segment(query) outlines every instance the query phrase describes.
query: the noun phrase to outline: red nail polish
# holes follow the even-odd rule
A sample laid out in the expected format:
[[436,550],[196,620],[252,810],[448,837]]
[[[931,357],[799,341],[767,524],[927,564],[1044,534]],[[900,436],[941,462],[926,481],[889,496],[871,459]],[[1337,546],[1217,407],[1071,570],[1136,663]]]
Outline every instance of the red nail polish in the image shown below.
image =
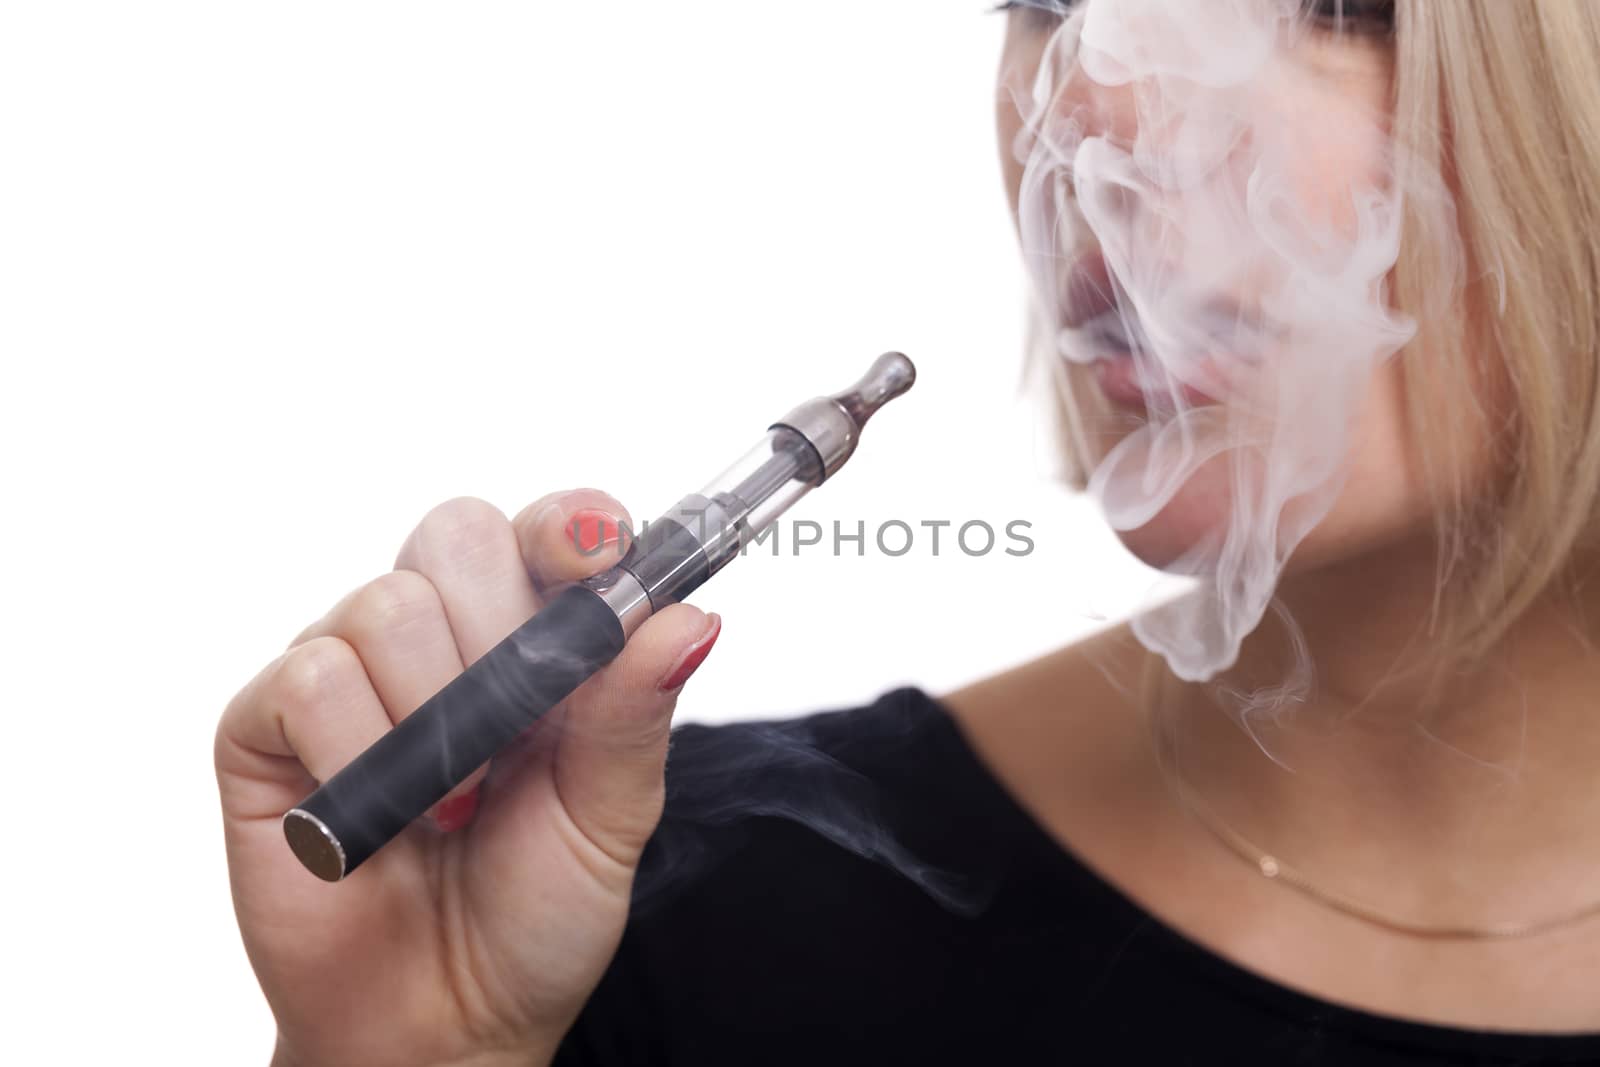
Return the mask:
[[675,667],[671,669],[659,684],[659,688],[665,692],[681,687],[706,658],[720,633],[721,625],[720,616],[712,612],[710,618],[712,622],[708,633],[686,651]]
[[470,822],[479,804],[480,787],[474,786],[470,791],[448,799],[438,805],[434,815],[434,820],[440,830],[446,832],[451,832],[459,829]]
[[622,524],[616,516],[599,509],[584,509],[575,513],[569,521],[568,534],[573,545],[584,555],[595,555],[608,544],[622,541]]

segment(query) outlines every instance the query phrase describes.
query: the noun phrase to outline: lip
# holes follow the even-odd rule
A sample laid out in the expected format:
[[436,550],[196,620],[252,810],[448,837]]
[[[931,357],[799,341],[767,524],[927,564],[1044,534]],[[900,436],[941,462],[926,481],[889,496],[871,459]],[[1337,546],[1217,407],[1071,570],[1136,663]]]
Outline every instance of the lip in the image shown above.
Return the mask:
[[1164,408],[1172,408],[1174,391],[1183,404],[1190,407],[1201,407],[1221,403],[1218,398],[1186,382],[1175,382],[1170,385],[1146,380],[1131,353],[1122,352],[1097,358],[1089,365],[1101,392],[1113,406],[1141,413],[1148,411],[1152,404]]
[[1116,357],[1103,357],[1095,360],[1090,366],[1096,382],[1104,398],[1115,407],[1143,412],[1148,408],[1147,394],[1131,355],[1124,354]]
[[[1118,288],[1103,254],[1097,249],[1074,260],[1064,287],[1061,309],[1064,332],[1075,336],[1087,353],[1094,353],[1089,365],[1103,394],[1113,406],[1145,413],[1152,405],[1170,409],[1175,399],[1190,407],[1220,404],[1219,397],[1187,381],[1178,381],[1167,375],[1153,376],[1142,370],[1132,351],[1150,349],[1139,322],[1124,315],[1117,299]],[[1238,323],[1240,310],[1228,301],[1212,300],[1197,313],[1217,323]],[[1216,359],[1205,358],[1196,365],[1197,377],[1208,382],[1223,382]]]

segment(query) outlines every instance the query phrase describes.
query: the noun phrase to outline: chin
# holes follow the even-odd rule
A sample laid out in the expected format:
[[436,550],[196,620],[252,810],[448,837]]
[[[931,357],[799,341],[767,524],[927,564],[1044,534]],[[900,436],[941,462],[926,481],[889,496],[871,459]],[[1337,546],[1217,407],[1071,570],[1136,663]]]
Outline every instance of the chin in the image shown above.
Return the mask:
[[[1177,575],[1202,576],[1214,573],[1235,512],[1235,492],[1225,457],[1204,465],[1151,521],[1137,528],[1115,532],[1125,548],[1145,565]],[[1282,575],[1295,575],[1429,540],[1432,529],[1427,514],[1414,508],[1374,509],[1371,499],[1383,490],[1348,481],[1323,516],[1304,516],[1315,521],[1283,563]],[[1296,506],[1292,502],[1277,526],[1280,538],[1297,525]]]
[[1233,493],[1228,465],[1223,456],[1199,468],[1160,512],[1148,522],[1138,528],[1117,531],[1117,536],[1128,551],[1147,566],[1176,574],[1199,575],[1213,571],[1233,510]]

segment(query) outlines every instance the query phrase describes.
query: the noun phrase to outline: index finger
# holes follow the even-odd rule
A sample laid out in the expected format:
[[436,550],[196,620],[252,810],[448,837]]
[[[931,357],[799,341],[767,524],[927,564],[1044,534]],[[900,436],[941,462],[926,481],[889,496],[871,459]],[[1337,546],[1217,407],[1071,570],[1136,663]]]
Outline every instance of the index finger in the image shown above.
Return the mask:
[[536,586],[541,590],[592,576],[612,567],[623,557],[632,539],[632,521],[626,509],[614,498],[599,490],[586,488],[550,494],[528,505],[512,522],[525,565]]

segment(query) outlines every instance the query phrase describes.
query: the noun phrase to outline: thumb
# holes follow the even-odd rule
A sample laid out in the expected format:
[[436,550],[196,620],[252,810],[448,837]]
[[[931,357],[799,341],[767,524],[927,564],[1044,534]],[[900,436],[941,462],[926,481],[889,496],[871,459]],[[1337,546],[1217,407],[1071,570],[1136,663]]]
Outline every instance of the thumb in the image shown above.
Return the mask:
[[647,619],[617,658],[570,696],[554,755],[553,775],[561,801],[578,828],[609,855],[632,867],[659,820],[664,796],[664,771],[671,721],[681,687],[707,656],[721,631],[721,617],[678,603]]

